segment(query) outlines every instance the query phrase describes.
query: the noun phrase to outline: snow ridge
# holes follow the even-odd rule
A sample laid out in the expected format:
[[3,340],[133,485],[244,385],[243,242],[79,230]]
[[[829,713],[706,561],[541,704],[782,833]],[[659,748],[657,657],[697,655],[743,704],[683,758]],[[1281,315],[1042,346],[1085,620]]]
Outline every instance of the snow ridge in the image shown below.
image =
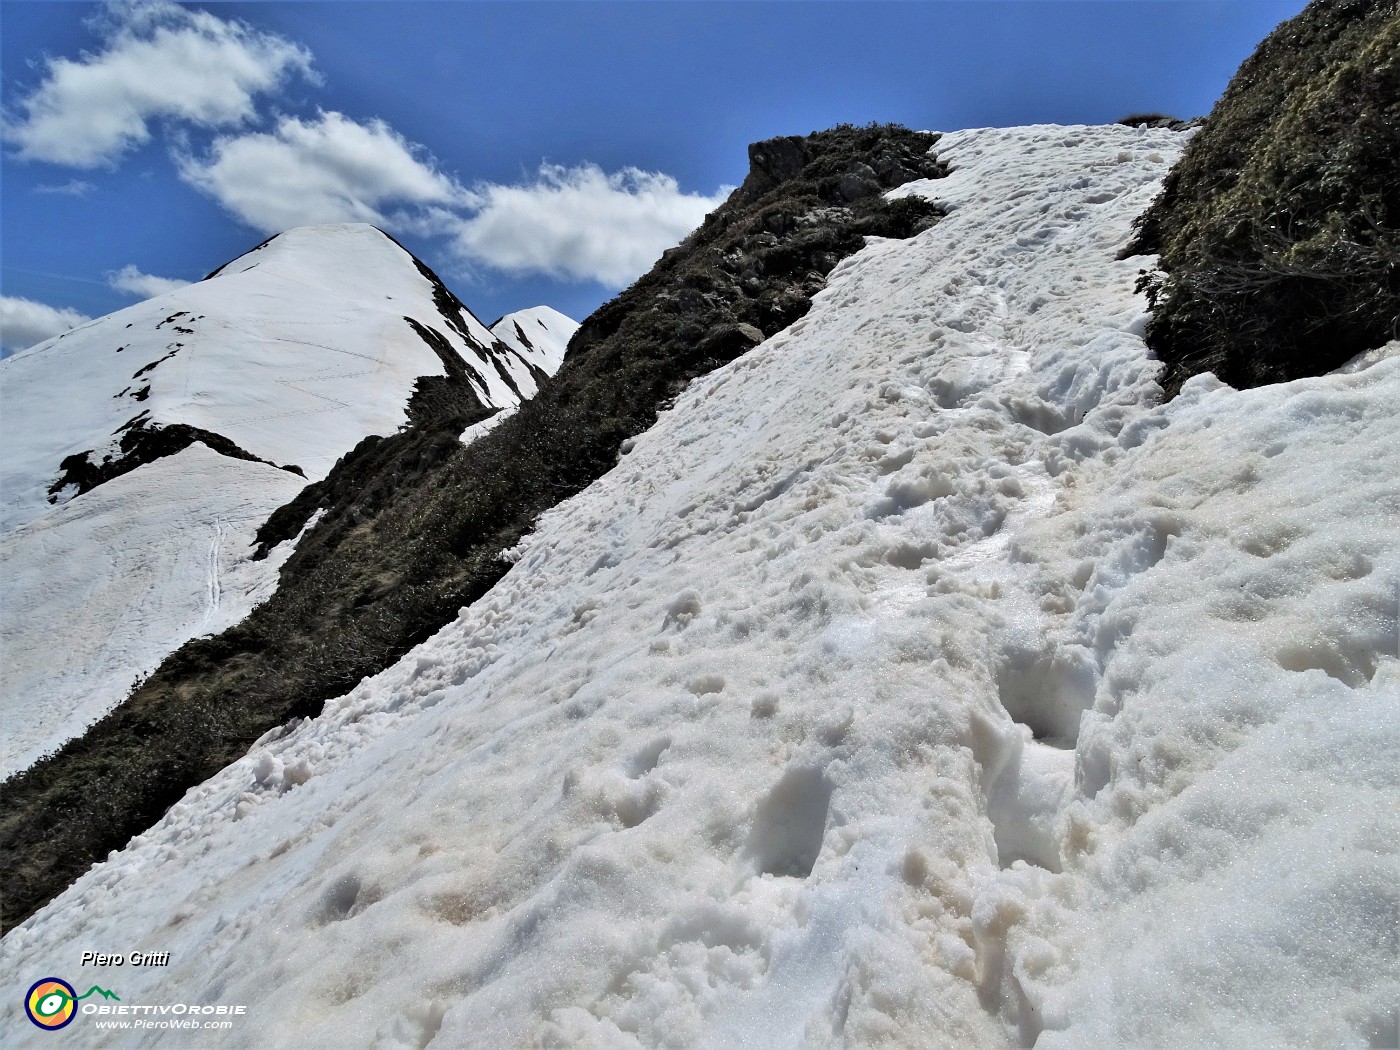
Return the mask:
[[485,408],[517,405],[521,381],[533,389],[539,373],[495,337],[453,297],[451,316],[443,316],[435,299],[441,284],[398,244],[370,225],[346,224],[297,228],[277,236],[197,283],[124,309],[15,355],[3,362],[6,408],[0,430],[7,451],[0,528],[7,532],[48,509],[47,490],[65,456],[89,449],[99,462],[134,416],[156,426],[183,423],[222,435],[262,460],[300,466],[311,481],[320,477],[366,434],[391,434],[406,421],[405,410],[417,377],[443,375],[443,362],[406,321],[406,316],[434,331],[471,372],[473,387]]
[[[199,282],[96,320],[0,362],[4,401],[0,424],[6,467],[0,483],[0,553],[9,568],[0,580],[1,710],[11,730],[0,745],[0,779],[24,769],[115,707],[164,657],[194,636],[231,627],[271,593],[291,543],[263,562],[251,560],[253,538],[263,522],[369,434],[392,435],[405,424],[419,380],[457,368],[485,407],[512,408],[558,366],[561,354],[526,354],[498,340],[407,251],[371,225],[349,224],[298,228],[276,236]],[[562,334],[572,322],[558,314],[549,321]],[[434,333],[431,346],[412,325]],[[451,298],[449,317],[437,301]]]
[[1147,317],[1132,288],[1141,261],[1115,258],[1183,140],[1162,129],[1031,127],[950,133],[938,145],[952,175],[895,192],[937,194],[949,216],[911,241],[875,241],[837,267],[805,318],[689,388],[604,479],[544,516],[498,587],[421,647],[298,726],[273,733],[0,943],[0,961],[15,973],[63,972],[77,942],[171,951],[169,968],[124,971],[123,998],[155,1002],[170,989],[250,1006],[228,1045],[342,1045],[348,1032],[374,1046],[976,1046],[1384,1045],[1400,980],[1395,941],[1400,664],[1394,651],[1398,559],[1393,408],[1400,390],[1400,344],[1329,376],[1240,393],[1200,376],[1165,406],[1141,336]]

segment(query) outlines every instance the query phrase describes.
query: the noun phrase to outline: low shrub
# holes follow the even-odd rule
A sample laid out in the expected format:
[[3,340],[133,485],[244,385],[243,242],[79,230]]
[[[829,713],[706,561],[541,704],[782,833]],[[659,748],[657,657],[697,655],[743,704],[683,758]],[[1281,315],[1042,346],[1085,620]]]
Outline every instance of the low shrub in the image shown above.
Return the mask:
[[1142,283],[1154,311],[1146,341],[1166,366],[1162,382],[1170,397],[1189,376],[1208,370],[1238,388],[1326,373],[1355,355],[1400,335],[1400,98],[1400,2],[1393,0],[1316,0],[1296,18],[1282,24],[1241,67],[1207,121],[1169,174],[1159,197],[1140,219],[1130,254],[1160,253],[1160,274],[1146,274]]

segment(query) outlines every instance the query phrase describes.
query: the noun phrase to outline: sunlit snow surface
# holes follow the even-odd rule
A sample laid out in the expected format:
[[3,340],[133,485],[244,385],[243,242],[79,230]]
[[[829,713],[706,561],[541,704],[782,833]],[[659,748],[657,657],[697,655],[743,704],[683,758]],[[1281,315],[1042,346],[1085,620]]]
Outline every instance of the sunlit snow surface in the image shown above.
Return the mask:
[[[491,334],[502,341],[523,359],[529,361],[549,375],[556,373],[562,363],[569,340],[580,325],[560,312],[546,306],[538,306],[505,315],[490,327]],[[527,379],[521,379],[521,391],[528,397],[535,393],[535,384]]]
[[[444,374],[444,364],[404,317],[434,329],[461,359],[483,404],[512,407],[536,389],[536,374],[557,371],[561,355],[546,338],[538,348],[502,344],[468,311],[443,316],[432,284],[400,246],[370,225],[299,227],[221,267],[215,276],[91,322],[0,362],[0,457],[0,652],[0,778],[23,769],[112,709],[172,651],[189,639],[237,624],[274,587],[290,543],[262,562],[251,560],[253,536],[267,517],[369,434],[393,434],[403,423],[417,377]],[[268,464],[219,455],[200,442],[76,496],[70,485],[51,506],[48,497],[65,456],[90,450],[93,463],[117,451],[122,428],[140,416],[157,425],[186,424],[217,433]],[[572,332],[570,319],[545,309],[551,332]],[[529,331],[539,309],[518,314]],[[299,465],[305,477],[278,468]]]
[[297,496],[305,479],[265,464],[224,457],[197,442],[173,456],[161,458],[117,478],[0,537],[0,561],[5,567],[0,583],[0,719],[6,727],[0,746],[0,777],[22,770],[111,710],[172,651],[192,637],[221,631],[240,621],[276,587],[278,571],[294,545],[281,543],[266,560],[252,561],[252,536],[275,508]]
[[[1394,345],[1350,372],[1240,394],[1203,376],[1160,408],[1132,282],[1147,259],[1114,260],[1183,140],[1160,129],[1040,127],[953,133],[937,145],[954,174],[907,188],[945,201],[949,218],[911,242],[877,242],[836,269],[805,320],[691,387],[602,481],[545,516],[502,583],[433,639],[284,736],[268,738],[2,942],[7,1038],[50,1045],[18,1015],[22,988],[51,972],[80,985],[104,975],[128,1003],[244,1002],[247,1018],[201,1046],[916,1047],[1382,1046],[1395,1041],[1400,768],[1396,631],[1400,368]],[[86,950],[171,952],[165,969],[78,970]],[[173,1033],[104,1033],[87,1028],[84,1045],[182,1045]]]
[[439,312],[432,285],[402,248],[371,225],[346,224],[294,228],[222,267],[213,277],[112,313],[13,356],[0,371],[6,404],[0,427],[5,455],[0,529],[10,529],[48,509],[47,490],[66,454],[85,450],[108,451],[122,426],[142,412],[159,424],[185,423],[221,434],[250,453],[279,465],[297,464],[311,481],[321,477],[366,434],[393,434],[406,420],[405,408],[418,376],[444,374],[444,364],[404,317],[436,330],[470,368],[473,388],[486,406],[511,406],[519,400],[489,358],[497,356],[512,379],[530,375],[512,347],[490,354],[494,335],[467,311],[449,320]]

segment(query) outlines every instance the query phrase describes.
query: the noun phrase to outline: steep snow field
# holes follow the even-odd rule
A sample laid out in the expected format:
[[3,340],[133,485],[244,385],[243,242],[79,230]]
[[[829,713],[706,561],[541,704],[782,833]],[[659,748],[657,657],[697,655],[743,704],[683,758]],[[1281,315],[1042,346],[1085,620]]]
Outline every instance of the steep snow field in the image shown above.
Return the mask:
[[[405,250],[371,225],[334,225],[292,229],[223,267],[215,276],[92,322],[0,362],[0,440],[5,468],[0,476],[0,634],[0,713],[8,729],[0,742],[0,778],[24,768],[107,712],[181,643],[239,622],[275,585],[283,555],[255,563],[249,558],[253,536],[263,521],[368,434],[391,434],[403,424],[416,378],[444,374],[444,363],[404,318],[436,330],[446,348],[460,357],[475,391],[486,406],[512,407],[535,391],[539,376],[557,370],[573,321],[544,307],[514,315],[537,344],[503,343],[460,305],[443,310],[439,291]],[[117,450],[123,430],[138,417],[150,425],[188,424],[230,440],[265,463],[218,455],[201,442],[78,495],[70,485],[50,505],[49,494],[66,456],[91,450],[94,464]],[[307,477],[277,468],[296,463]]]
[[[1395,344],[1327,377],[1240,393],[1200,376],[1171,404],[1159,407],[1133,278],[1147,260],[1114,260],[1183,140],[1159,129],[1034,127],[956,132],[938,143],[952,176],[898,191],[937,194],[950,216],[912,241],[874,243],[838,267],[806,318],[690,388],[596,485],[544,516],[501,584],[425,645],[281,736],[275,732],[0,943],[0,962],[17,987],[55,973],[84,988],[99,976],[129,1003],[246,1003],[232,1031],[201,1034],[200,1046],[991,1047],[1382,1046],[1396,1043],[1400,666],[1396,654],[1400,357]],[[170,951],[167,968],[80,969],[80,951]],[[192,1045],[173,1032],[99,1032],[82,1016],[84,1045]],[[49,1045],[20,1016],[18,991],[2,1007],[16,1045]]]
[[[539,306],[505,315],[490,327],[491,334],[502,341],[523,359],[529,361],[545,373],[553,376],[562,363],[569,340],[580,325],[560,312],[546,306]],[[538,388],[528,376],[522,378],[522,393],[530,397]]]
[[0,561],[6,568],[0,583],[0,709],[6,728],[0,748],[0,777],[22,770],[122,702],[136,680],[150,674],[170,652],[194,636],[218,632],[238,622],[276,586],[278,570],[294,546],[282,543],[265,561],[251,561],[253,535],[274,509],[296,497],[304,480],[268,465],[221,456],[199,443],[115,479],[0,538]]
[[418,271],[411,256],[373,226],[351,225],[296,228],[224,266],[214,277],[113,313],[6,359],[2,369],[6,412],[0,418],[0,439],[6,451],[1,528],[6,531],[48,509],[47,491],[64,456],[89,449],[101,454],[115,444],[118,429],[144,411],[155,424],[190,424],[226,437],[248,452],[279,466],[297,464],[311,481],[323,477],[336,460],[367,434],[391,434],[406,421],[405,408],[417,377],[445,373],[441,359],[405,320],[405,315],[437,330],[474,371],[473,384],[485,405],[503,407],[519,401],[492,360],[507,361],[509,378],[530,373],[517,354],[497,347],[489,330],[467,312],[445,318],[434,302],[434,285]]

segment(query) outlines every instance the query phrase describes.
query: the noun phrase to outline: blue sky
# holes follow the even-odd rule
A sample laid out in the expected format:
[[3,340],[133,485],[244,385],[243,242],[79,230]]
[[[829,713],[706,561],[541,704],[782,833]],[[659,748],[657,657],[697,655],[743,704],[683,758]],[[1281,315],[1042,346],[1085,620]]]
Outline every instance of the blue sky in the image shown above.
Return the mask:
[[102,5],[0,1],[4,121],[3,182],[0,186],[0,283],[8,348],[41,330],[120,308],[178,281],[194,280],[280,229],[307,222],[365,220],[385,226],[441,275],[483,319],[544,302],[580,319],[639,273],[744,177],[748,142],[850,122],[891,121],[933,130],[1041,122],[1098,123],[1144,109],[1188,116],[1206,113],[1242,59],[1280,21],[1302,10],[1304,0],[1102,0],[1098,2],[568,3],[365,2]]

